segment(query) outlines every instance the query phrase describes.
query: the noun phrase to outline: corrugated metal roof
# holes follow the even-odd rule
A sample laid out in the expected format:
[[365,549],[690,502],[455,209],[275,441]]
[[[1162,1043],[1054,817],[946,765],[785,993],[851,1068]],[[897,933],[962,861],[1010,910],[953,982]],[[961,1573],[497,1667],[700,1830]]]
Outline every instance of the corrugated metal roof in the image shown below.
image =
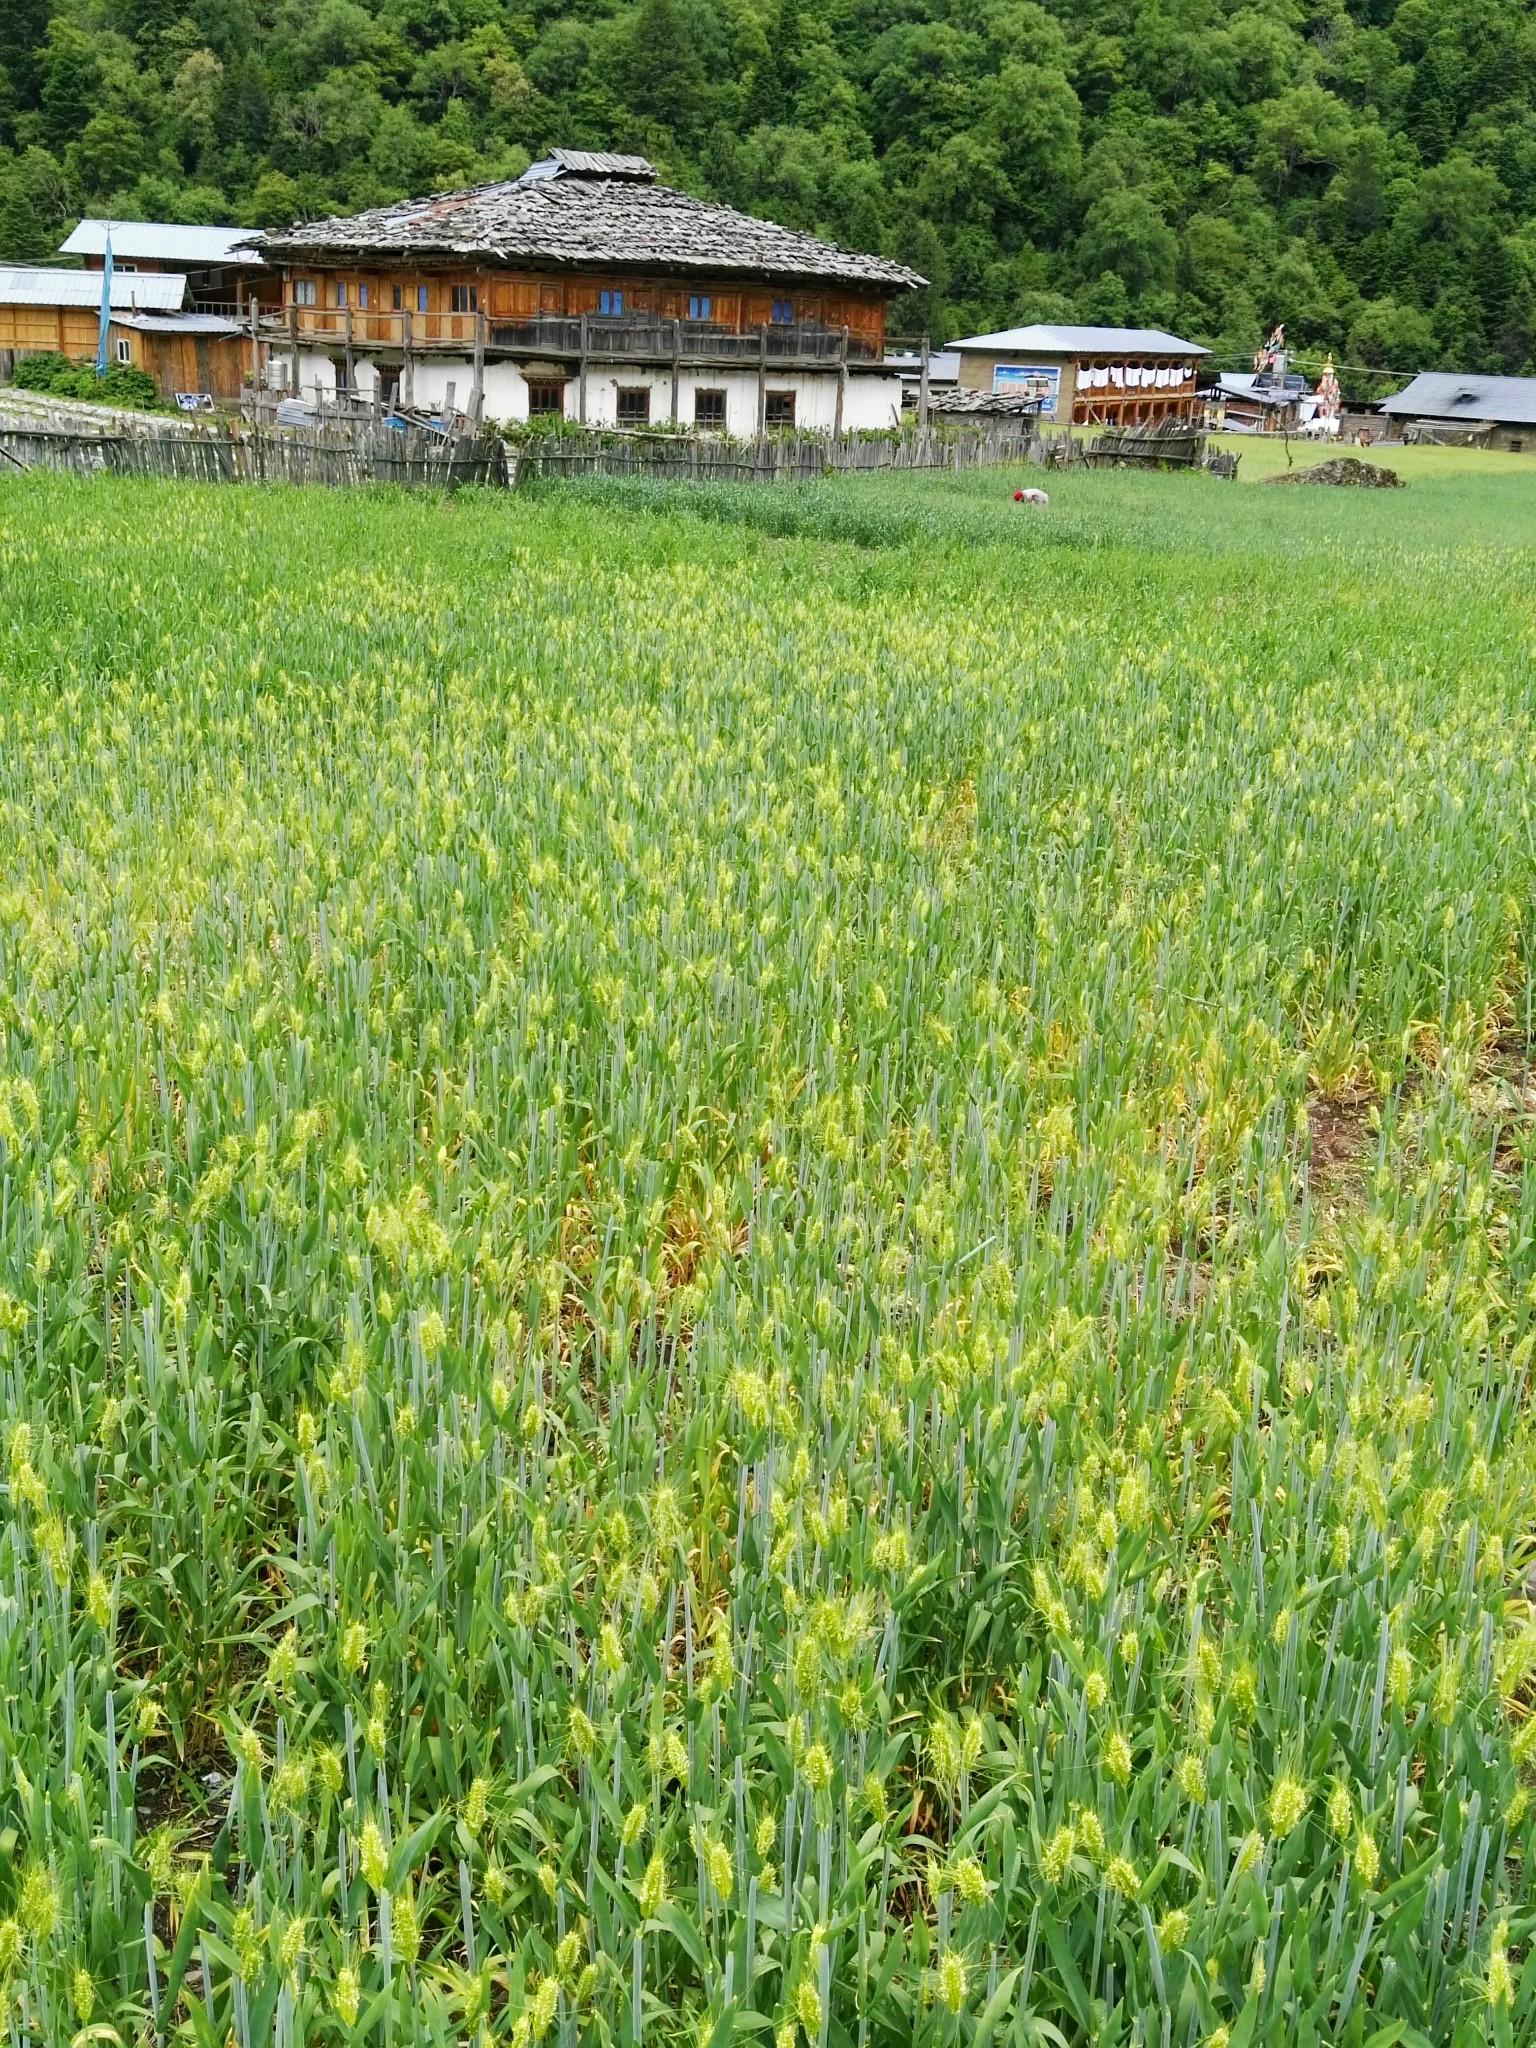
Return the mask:
[[[102,273],[28,265],[24,266],[0,266],[0,304],[99,309],[102,293]],[[182,307],[186,281],[181,275],[113,271],[110,302],[113,309],[174,311]]]
[[1388,415],[1471,423],[1488,421],[1524,425],[1536,424],[1536,379],[1434,372],[1418,374],[1405,388],[1382,401],[1379,409]]
[[487,184],[306,224],[262,238],[266,255],[283,263],[456,258],[564,269],[589,267],[773,280],[867,284],[888,292],[919,288],[925,281],[916,272],[884,258],[842,250],[810,235],[689,196],[631,173],[613,176],[562,168],[559,174]]
[[116,260],[156,260],[197,266],[260,265],[262,259],[254,249],[240,246],[251,242],[255,231],[250,228],[136,221],[121,221],[90,217],[82,220],[60,247],[64,255],[103,256],[109,227]]
[[[960,367],[959,354],[952,351],[932,351],[929,358],[929,383],[957,383]],[[885,355],[883,366],[889,370],[894,370],[909,378],[920,378],[921,370],[920,356],[913,352],[890,351]]]
[[1210,353],[1202,347],[1157,329],[1036,324],[948,342],[950,350],[973,350],[997,353],[1028,352],[1070,355],[1171,354],[1193,357]]
[[221,336],[242,335],[246,330],[238,324],[220,316],[192,311],[172,314],[128,313],[114,313],[113,325],[145,332]]
[[550,159],[564,174],[586,176],[627,178],[654,183],[657,177],[655,167],[644,156],[606,152],[570,150],[557,148],[550,151]]

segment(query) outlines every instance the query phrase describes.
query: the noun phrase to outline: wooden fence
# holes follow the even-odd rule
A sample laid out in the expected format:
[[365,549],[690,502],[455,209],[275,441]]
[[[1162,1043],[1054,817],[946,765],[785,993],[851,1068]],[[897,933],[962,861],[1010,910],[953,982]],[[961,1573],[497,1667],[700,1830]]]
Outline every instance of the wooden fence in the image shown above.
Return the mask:
[[1197,467],[1203,460],[1205,445],[1204,436],[1194,424],[1181,418],[1172,418],[1143,427],[1112,428],[1099,435],[1087,449],[1087,460],[1093,466],[1166,467]]
[[716,481],[774,481],[811,479],[828,473],[896,469],[952,469],[1041,459],[1038,435],[1011,424],[943,431],[931,428],[835,437],[795,435],[736,442],[683,435],[593,429],[530,435],[516,447],[516,480],[594,474]]
[[356,484],[378,482],[438,488],[468,483],[513,487],[527,481],[583,475],[635,476],[700,481],[794,481],[840,472],[893,469],[963,469],[992,464],[1060,459],[1032,429],[1009,422],[946,429],[906,429],[886,434],[765,437],[744,443],[698,436],[595,429],[534,434],[511,446],[492,430],[441,434],[415,427],[402,431],[376,423],[329,422],[296,431],[229,423],[110,428],[103,431],[11,417],[0,416],[0,468],[34,468],[219,482]]
[[356,484],[376,482],[443,487],[467,483],[507,484],[511,479],[508,451],[498,436],[439,436],[416,430],[401,432],[379,427],[327,427],[295,433],[221,425],[177,430],[98,433],[0,422],[0,456],[8,466],[218,482]]

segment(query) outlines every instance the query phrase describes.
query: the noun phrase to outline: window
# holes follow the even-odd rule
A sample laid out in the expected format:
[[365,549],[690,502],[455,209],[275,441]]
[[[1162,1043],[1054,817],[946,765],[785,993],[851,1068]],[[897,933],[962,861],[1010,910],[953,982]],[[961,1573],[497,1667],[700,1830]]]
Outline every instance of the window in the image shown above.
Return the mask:
[[564,382],[557,379],[528,379],[528,409],[530,417],[541,416],[564,416]]
[[314,280],[301,278],[293,282],[293,304],[300,306],[314,306],[317,301],[317,288]]
[[649,423],[651,394],[649,386],[633,387],[620,386],[617,392],[617,423],[621,426],[643,426]]
[[796,413],[796,394],[792,391],[776,391],[770,390],[765,393],[765,427],[791,428],[795,425]]
[[[114,259],[114,271],[129,274],[137,274],[139,266],[134,262],[121,262]],[[217,280],[218,273],[212,273],[212,279]]]
[[399,311],[403,310],[404,291],[402,286],[397,284],[392,287],[392,310]]
[[616,316],[623,314],[624,295],[622,290],[613,290],[603,289],[599,295],[599,314]]
[[724,429],[726,425],[726,392],[722,389],[696,389],[694,397],[694,422],[697,427],[703,428]]
[[[116,338],[115,353],[117,363],[124,365],[132,365],[132,348],[130,339],[124,335]],[[1519,444],[1515,443],[1517,450]]]
[[772,302],[770,319],[775,324],[788,324],[794,321],[793,301],[788,299],[777,299]]
[[335,295],[334,302],[336,307],[341,308],[346,307],[348,301],[347,294],[347,284],[343,281],[338,281],[335,286]]
[[360,308],[367,309],[369,302],[369,288],[366,282],[358,284],[358,304]]
[[457,314],[478,312],[478,290],[476,285],[452,285],[451,290],[451,311]]
[[418,285],[416,293],[416,311],[425,314],[428,310],[428,288],[423,285]]
[[690,320],[709,321],[712,317],[712,298],[708,295],[690,295],[688,302],[688,316]]

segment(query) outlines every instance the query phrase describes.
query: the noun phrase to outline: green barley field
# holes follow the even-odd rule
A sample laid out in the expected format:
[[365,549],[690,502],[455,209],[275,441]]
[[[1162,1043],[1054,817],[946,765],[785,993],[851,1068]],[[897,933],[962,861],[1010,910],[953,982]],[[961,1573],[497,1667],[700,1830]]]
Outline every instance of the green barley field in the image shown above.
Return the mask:
[[1420,453],[1402,493],[1251,489],[1189,476],[1067,475],[1034,512],[999,472],[688,493],[610,484],[495,500],[0,480],[0,1997],[8,2046],[103,2043],[1039,2048],[1518,2043],[1536,2037],[1536,1463],[1536,1079],[1532,1067],[1536,838],[1536,471]]

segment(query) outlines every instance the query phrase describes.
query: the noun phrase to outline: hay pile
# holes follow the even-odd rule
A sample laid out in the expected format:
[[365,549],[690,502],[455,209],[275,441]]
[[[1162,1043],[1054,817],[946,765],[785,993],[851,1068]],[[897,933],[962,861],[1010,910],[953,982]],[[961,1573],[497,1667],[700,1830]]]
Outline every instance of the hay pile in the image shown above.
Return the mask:
[[1396,471],[1348,456],[1341,456],[1300,469],[1279,472],[1264,480],[1273,483],[1305,483],[1335,486],[1374,488],[1404,487],[1404,481]]

